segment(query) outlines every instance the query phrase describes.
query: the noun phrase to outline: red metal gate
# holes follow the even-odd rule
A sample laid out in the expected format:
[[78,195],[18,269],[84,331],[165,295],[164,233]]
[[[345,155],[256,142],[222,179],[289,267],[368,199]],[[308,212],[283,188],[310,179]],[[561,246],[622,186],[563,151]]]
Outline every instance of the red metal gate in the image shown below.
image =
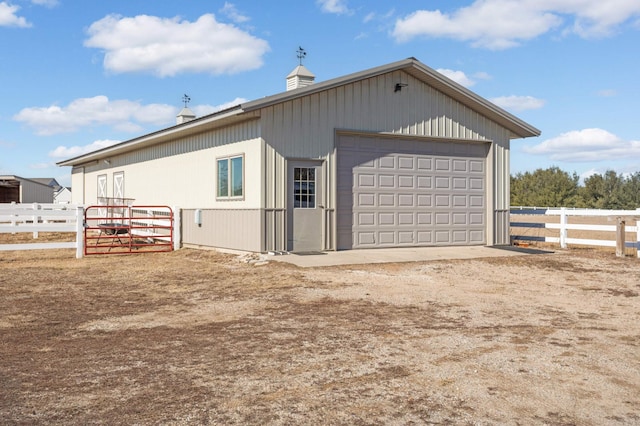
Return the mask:
[[84,215],[84,255],[142,253],[173,251],[174,244],[174,212],[169,206],[135,206],[123,204],[121,205],[98,205],[86,207]]

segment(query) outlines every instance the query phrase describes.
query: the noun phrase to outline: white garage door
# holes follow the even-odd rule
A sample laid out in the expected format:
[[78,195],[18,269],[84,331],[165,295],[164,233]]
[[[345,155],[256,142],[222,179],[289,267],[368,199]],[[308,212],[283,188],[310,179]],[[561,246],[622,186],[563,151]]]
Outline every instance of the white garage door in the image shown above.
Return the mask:
[[363,136],[341,135],[338,140],[337,153],[338,180],[337,227],[338,249],[412,246],[479,245],[486,243],[486,160],[488,144],[480,143],[430,142]]

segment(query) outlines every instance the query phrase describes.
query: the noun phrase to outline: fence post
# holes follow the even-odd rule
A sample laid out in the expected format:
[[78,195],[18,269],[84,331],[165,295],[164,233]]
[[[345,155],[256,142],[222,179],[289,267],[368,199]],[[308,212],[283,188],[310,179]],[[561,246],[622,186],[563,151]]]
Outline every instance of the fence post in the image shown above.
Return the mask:
[[174,206],[173,209],[173,251],[180,249],[181,245],[181,208]]
[[[32,222],[35,227],[39,222],[39,217],[37,216],[37,212],[39,208],[38,202],[34,202],[32,205],[32,209],[33,209],[35,213],[32,217]],[[32,237],[33,239],[37,239],[39,235],[38,231],[34,231]]]
[[[18,215],[19,214],[15,213],[12,215],[13,217],[11,221],[11,225],[14,230],[17,225],[17,219]],[[16,202],[14,201],[11,202],[12,208],[15,208],[16,206]],[[14,231],[10,234],[14,235],[17,233]]]
[[567,218],[566,209],[565,207],[561,207],[560,224],[561,228],[560,229],[560,244],[561,248],[566,249],[567,247]]
[[622,217],[616,217],[616,257],[625,257],[625,219]]
[[636,239],[635,244],[637,256],[637,258],[640,258],[640,220],[636,220]]
[[76,258],[82,258],[84,253],[84,206],[77,206],[76,211]]

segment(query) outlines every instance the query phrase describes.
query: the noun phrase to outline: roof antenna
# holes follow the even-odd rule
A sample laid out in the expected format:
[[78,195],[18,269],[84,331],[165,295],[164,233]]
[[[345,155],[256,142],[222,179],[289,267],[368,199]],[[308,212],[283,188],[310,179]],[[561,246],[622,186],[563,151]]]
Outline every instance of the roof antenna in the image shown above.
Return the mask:
[[299,65],[302,65],[302,60],[306,57],[307,53],[302,47],[298,47],[300,48],[295,52],[297,53],[297,57],[299,60]]
[[184,102],[184,107],[187,108],[189,103],[191,99],[187,94],[184,94],[183,99],[182,97],[183,104]]

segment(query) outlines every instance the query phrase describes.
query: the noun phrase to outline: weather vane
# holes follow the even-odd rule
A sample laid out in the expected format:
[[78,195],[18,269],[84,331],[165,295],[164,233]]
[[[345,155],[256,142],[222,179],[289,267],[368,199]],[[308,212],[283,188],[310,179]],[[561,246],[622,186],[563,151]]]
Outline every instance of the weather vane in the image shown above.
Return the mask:
[[187,94],[184,94],[182,100],[184,103],[184,107],[187,108],[189,103],[191,99]]
[[306,57],[307,53],[302,47],[298,47],[300,48],[296,51],[297,53],[297,57],[299,60],[299,65],[302,65],[302,60]]

